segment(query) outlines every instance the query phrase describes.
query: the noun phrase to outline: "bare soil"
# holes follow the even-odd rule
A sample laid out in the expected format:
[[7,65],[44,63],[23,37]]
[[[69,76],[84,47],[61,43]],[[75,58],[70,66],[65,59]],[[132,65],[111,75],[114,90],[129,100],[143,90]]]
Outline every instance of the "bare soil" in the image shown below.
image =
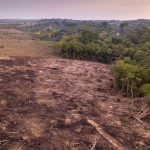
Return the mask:
[[[112,150],[123,149],[136,150],[146,150],[150,149],[150,130],[145,129],[136,122],[132,124],[132,119],[128,117],[133,111],[132,103],[130,99],[117,95],[113,88],[113,79],[109,73],[109,65],[99,63],[82,61],[70,60],[55,58],[31,57],[1,57],[0,60],[0,149],[5,150],[87,150],[102,150],[107,149]],[[126,121],[120,121],[122,117]]]

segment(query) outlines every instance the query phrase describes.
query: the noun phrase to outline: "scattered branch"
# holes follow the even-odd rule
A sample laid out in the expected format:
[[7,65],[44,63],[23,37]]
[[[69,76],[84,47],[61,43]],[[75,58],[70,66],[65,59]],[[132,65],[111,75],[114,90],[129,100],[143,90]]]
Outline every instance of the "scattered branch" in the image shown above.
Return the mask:
[[135,118],[135,120],[131,123],[133,123],[137,120],[139,122],[143,125],[144,125],[144,122],[141,121],[141,117],[142,118],[148,115],[149,113],[150,115],[150,109],[148,109],[144,111],[144,110],[147,105],[146,103],[138,113],[136,116],[132,115],[131,117]]
[[0,149],[6,145],[8,145],[6,144],[10,141],[5,141],[7,142],[3,144],[0,148]]
[[95,138],[93,146],[91,149],[92,150],[94,149],[96,145],[99,138]]
[[0,141],[0,143],[7,142],[9,140],[2,140],[4,141]]
[[144,125],[144,122],[141,121],[140,118],[137,117],[132,115],[131,117],[135,118],[135,120],[131,123],[133,123],[137,120],[139,122],[143,125]]

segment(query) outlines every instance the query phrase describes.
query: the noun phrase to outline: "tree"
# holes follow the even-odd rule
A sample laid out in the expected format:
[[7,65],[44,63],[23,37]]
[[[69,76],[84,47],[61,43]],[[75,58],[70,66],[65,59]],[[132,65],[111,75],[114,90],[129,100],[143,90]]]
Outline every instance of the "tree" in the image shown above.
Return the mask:
[[103,22],[102,25],[102,27],[106,28],[109,24],[107,23],[109,22]]
[[122,36],[124,32],[124,28],[128,26],[128,22],[122,22],[124,23],[120,23],[120,33]]
[[121,38],[119,37],[112,37],[112,43],[115,44],[122,44],[123,42]]
[[131,57],[129,58],[133,59],[133,56],[135,52],[136,51],[132,48],[126,48],[125,51],[125,56],[127,57]]
[[125,63],[122,61],[117,61],[116,64],[111,66],[111,72],[115,78],[116,89],[117,88],[121,91],[119,92],[125,91],[128,95],[129,93],[131,97],[133,100],[134,94],[138,88],[137,85],[138,83],[142,81],[142,80],[138,75],[140,68],[139,66],[135,65],[136,66],[129,64]]
[[142,51],[138,50],[134,55],[133,58],[138,62],[142,61],[145,57],[146,55],[144,51]]
[[142,91],[146,97],[147,103],[150,108],[150,84],[145,84],[140,87],[140,91]]
[[80,39],[83,44],[87,44],[91,43],[95,41],[95,37],[93,32],[91,30],[87,29],[85,29],[81,34],[81,38]]

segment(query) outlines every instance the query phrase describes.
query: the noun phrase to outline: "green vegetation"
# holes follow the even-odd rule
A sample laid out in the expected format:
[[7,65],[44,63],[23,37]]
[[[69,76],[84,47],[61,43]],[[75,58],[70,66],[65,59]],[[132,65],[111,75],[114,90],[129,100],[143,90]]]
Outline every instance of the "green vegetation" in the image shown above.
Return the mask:
[[118,100],[116,99],[113,100],[116,102],[118,102]]
[[101,100],[103,101],[107,101],[107,98],[103,97],[102,98]]
[[111,66],[111,72],[113,75],[115,79],[115,88],[121,92],[126,92],[128,96],[130,96],[132,98],[136,96],[139,92],[139,88],[144,84],[149,83],[150,79],[150,71],[145,68],[140,66],[138,63],[134,64],[128,64],[132,62],[130,59],[131,58],[126,58],[123,60],[117,61],[116,64]]
[[150,84],[145,84],[140,87],[140,91],[143,92],[146,98],[147,105],[150,107]]

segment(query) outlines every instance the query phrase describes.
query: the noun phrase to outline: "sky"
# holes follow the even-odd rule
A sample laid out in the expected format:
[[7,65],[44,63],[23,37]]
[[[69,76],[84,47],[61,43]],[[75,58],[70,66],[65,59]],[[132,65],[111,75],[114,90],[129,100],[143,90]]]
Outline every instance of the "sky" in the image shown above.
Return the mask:
[[0,19],[39,19],[43,18],[44,19],[59,18],[63,19],[68,18],[66,19],[85,20],[127,20],[146,19],[150,19],[150,0],[0,0]]

